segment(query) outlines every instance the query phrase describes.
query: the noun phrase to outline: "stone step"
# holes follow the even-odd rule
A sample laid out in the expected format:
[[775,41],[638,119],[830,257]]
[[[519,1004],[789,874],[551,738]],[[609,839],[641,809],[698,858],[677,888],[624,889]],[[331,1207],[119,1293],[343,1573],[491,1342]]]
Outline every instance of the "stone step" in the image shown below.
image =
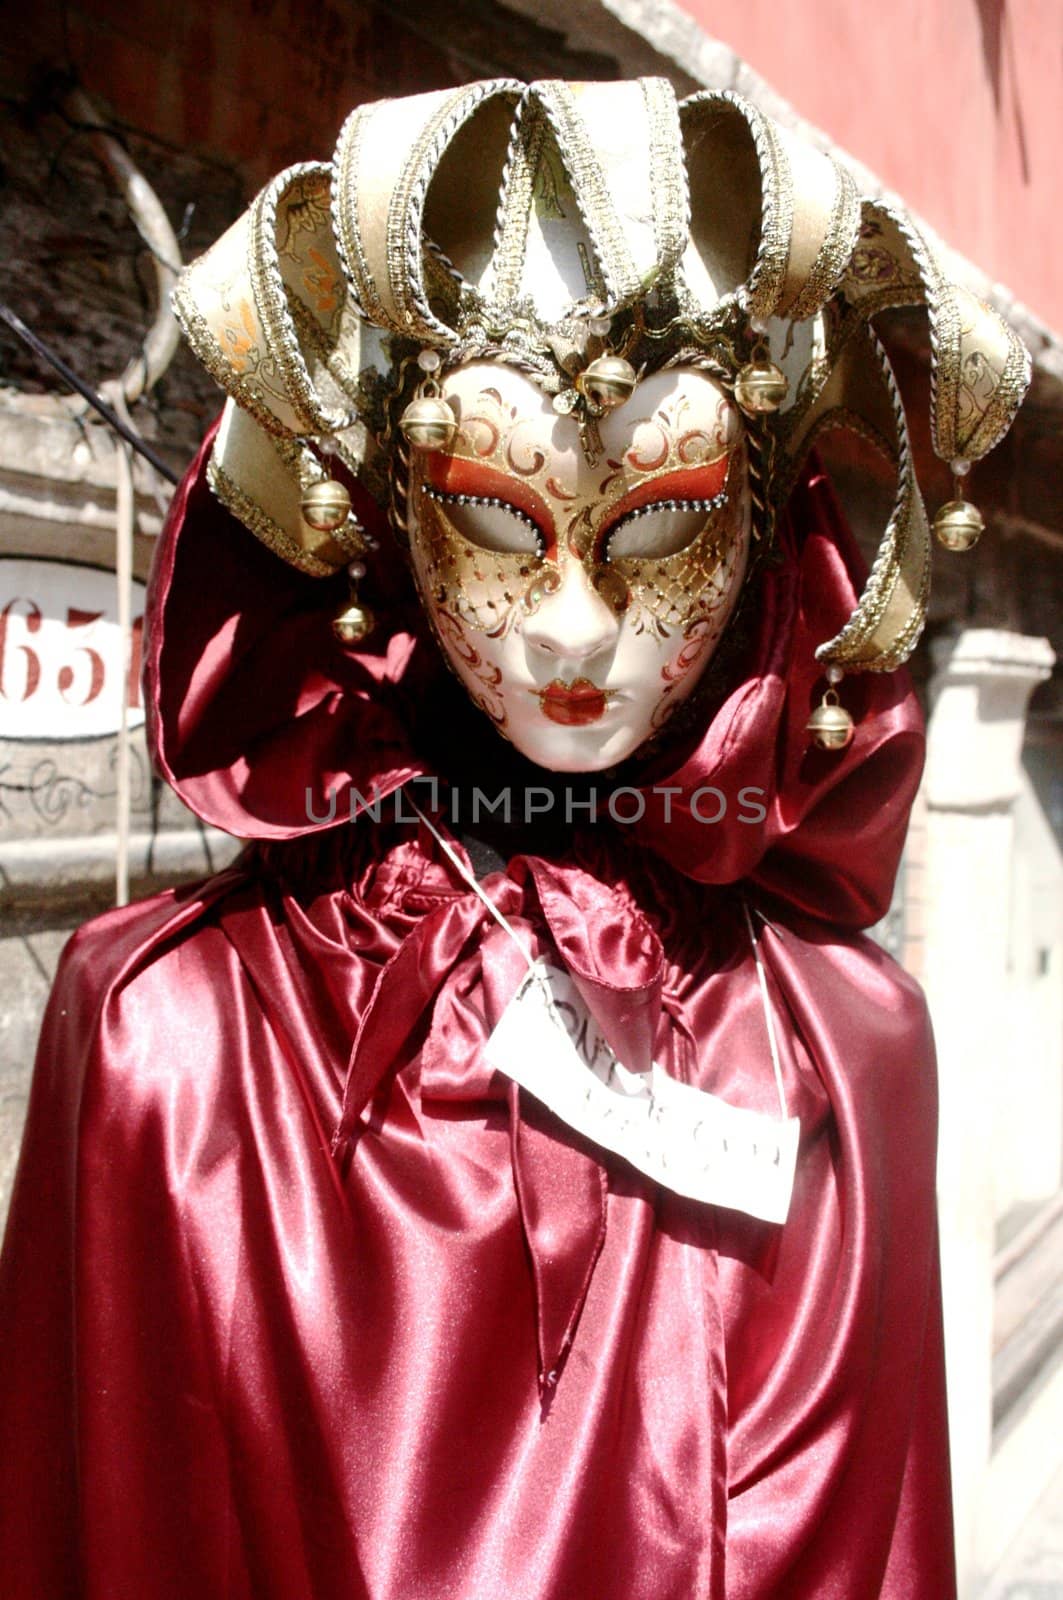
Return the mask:
[[1063,1356],[1063,1190],[1029,1219],[997,1256],[993,1369],[993,1428],[1000,1429],[1035,1381]]

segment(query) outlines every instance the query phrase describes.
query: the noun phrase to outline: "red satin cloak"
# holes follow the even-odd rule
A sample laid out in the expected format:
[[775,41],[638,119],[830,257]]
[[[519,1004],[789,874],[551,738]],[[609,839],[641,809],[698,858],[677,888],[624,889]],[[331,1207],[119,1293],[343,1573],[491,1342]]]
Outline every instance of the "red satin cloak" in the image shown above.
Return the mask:
[[[160,767],[204,818],[262,842],[220,877],[99,918],[70,941],[47,1013],[0,1278],[0,1569],[5,1600],[243,1597],[278,1600],[944,1600],[954,1596],[933,1197],[935,1114],[932,1051],[922,996],[884,953],[858,933],[887,901],[921,756],[917,710],[901,677],[853,685],[858,737],[840,758],[809,753],[802,727],[817,686],[810,652],[852,604],[852,556],[825,486],[814,478],[797,493],[739,686],[680,751],[628,776],[648,801],[640,824],[573,827],[556,850],[516,856],[483,887],[534,948],[567,965],[601,1027],[635,1066],[649,1061],[738,1103],[770,1111],[775,1090],[741,901],[756,911],[789,1106],[803,1124],[795,1196],[782,1228],[677,1198],[572,1134],[481,1062],[482,1042],[523,975],[514,947],[422,828],[387,818],[308,826],[306,793],[391,791],[428,767],[415,731],[435,669],[397,574],[378,573],[375,601],[391,624],[356,657],[329,643],[326,588],[281,568],[208,499],[199,466],[178,494],[153,579],[149,684]],[[695,791],[763,788],[763,821],[698,822]],[[651,785],[674,787],[667,822]]]

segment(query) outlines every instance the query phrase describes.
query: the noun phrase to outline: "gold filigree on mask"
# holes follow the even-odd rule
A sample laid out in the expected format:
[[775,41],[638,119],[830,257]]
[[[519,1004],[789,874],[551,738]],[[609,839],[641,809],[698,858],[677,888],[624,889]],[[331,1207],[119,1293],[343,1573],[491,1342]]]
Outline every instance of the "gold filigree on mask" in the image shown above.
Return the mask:
[[515,618],[515,607],[533,609],[561,583],[559,573],[536,551],[510,551],[485,548],[465,536],[447,513],[447,505],[465,497],[449,497],[423,484],[417,500],[425,596],[440,610],[455,617],[475,631],[493,634],[507,633]]
[[[724,488],[709,502],[673,500],[646,503],[611,527],[597,544],[570,528],[554,560],[543,555],[544,536],[530,517],[502,499],[451,494],[422,483],[417,496],[424,589],[434,605],[476,631],[503,636],[521,616],[533,614],[548,596],[560,589],[565,564],[579,560],[598,594],[618,616],[631,611],[637,625],[654,627],[659,634],[682,629],[712,614],[728,598],[745,522],[745,458],[740,448],[731,453]],[[661,555],[609,557],[610,543],[635,520],[650,514],[692,508],[705,513],[705,521],[683,547]],[[517,551],[484,547],[458,528],[448,508],[479,506],[524,525],[536,547]]]
[[[741,448],[732,452],[724,488],[707,511],[707,520],[689,543],[668,555],[609,558],[609,568],[627,587],[634,613],[640,610],[666,631],[683,629],[714,612],[730,595],[734,565],[742,548],[740,535],[746,520],[744,501],[746,491],[745,458]],[[674,502],[659,502],[640,509],[636,516],[658,511]],[[608,532],[605,550],[626,522],[627,518]]]
[[[421,584],[426,600],[477,632],[503,637],[561,587],[569,563],[580,563],[598,595],[618,617],[630,613],[636,627],[664,636],[716,611],[731,587],[736,547],[748,521],[748,468],[743,429],[734,409],[721,391],[711,423],[692,416],[687,395],[669,400],[633,423],[629,442],[606,466],[591,492],[559,479],[549,451],[535,433],[536,419],[523,415],[491,385],[486,385],[462,417],[452,459],[486,469],[493,485],[491,494],[466,493],[430,481],[428,464],[416,458],[411,464],[410,501],[415,513]],[[681,491],[698,470],[711,473],[702,499]],[[683,541],[668,533],[668,513],[679,514]],[[661,535],[641,521],[654,513],[665,520]],[[688,530],[681,514],[704,513]],[[648,537],[632,539],[630,530],[638,522]],[[661,499],[648,498],[659,481]],[[539,505],[535,516],[521,506]]]

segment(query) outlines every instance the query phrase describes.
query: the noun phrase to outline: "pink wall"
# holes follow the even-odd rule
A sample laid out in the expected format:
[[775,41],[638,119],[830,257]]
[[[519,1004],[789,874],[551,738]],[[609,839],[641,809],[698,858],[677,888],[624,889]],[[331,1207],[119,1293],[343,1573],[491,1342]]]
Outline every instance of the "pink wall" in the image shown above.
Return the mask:
[[931,223],[944,239],[1006,286],[1054,329],[1063,331],[1063,165],[1063,0],[770,0],[680,0],[707,33],[729,45],[804,116],[869,167]]

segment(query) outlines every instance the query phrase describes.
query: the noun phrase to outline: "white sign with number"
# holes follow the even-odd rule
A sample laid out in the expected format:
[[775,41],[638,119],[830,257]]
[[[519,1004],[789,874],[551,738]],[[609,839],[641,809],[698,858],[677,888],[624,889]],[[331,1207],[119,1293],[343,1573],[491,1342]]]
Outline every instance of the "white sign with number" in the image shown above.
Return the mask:
[[145,591],[143,583],[132,584],[133,623],[126,661],[117,620],[116,582],[114,573],[94,567],[41,559],[0,557],[0,739],[62,740],[95,738],[119,731],[122,699],[126,700],[130,728],[144,721],[140,684],[141,645]]

